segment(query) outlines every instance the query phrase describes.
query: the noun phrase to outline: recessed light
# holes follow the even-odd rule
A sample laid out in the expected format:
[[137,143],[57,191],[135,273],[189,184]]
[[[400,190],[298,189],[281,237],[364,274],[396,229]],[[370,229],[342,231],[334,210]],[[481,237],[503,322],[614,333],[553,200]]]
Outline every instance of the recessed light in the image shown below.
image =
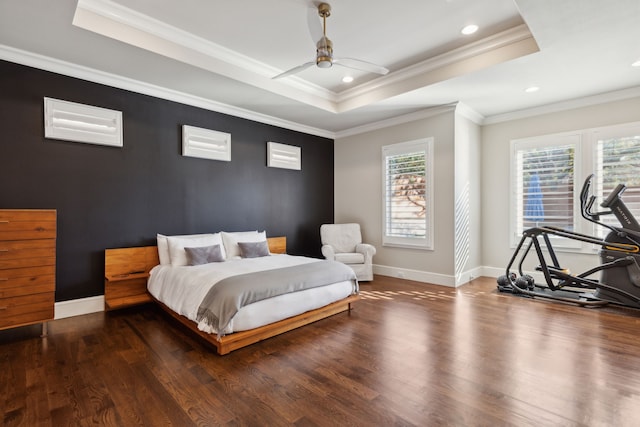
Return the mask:
[[538,91],[541,89],[537,86],[531,86],[525,89],[526,94],[527,93],[533,93]]
[[353,82],[354,78],[351,76],[345,76],[342,78],[342,82],[346,83],[350,83]]
[[640,67],[640,59],[637,60],[630,65],[633,67]]
[[479,27],[477,25],[473,24],[472,24],[464,27],[461,31],[462,34],[465,35],[470,35],[474,33],[478,30]]

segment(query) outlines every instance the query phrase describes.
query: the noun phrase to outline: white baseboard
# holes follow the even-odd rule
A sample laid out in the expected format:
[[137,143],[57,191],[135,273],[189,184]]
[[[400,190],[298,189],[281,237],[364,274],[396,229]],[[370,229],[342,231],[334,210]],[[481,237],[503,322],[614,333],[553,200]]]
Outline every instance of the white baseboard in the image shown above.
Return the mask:
[[454,276],[409,269],[379,265],[373,265],[374,274],[378,274],[390,277],[394,277],[426,283],[434,284],[451,287],[456,287],[456,281]]
[[104,295],[98,296],[59,302],[55,303],[54,319],[61,319],[81,315],[104,311]]
[[456,276],[456,287],[461,286],[471,281],[476,278],[484,275],[484,267],[477,267],[470,270],[461,273]]
[[447,275],[416,270],[379,265],[374,265],[373,270],[375,274],[412,280],[426,283],[452,287],[457,287],[465,284],[478,277],[491,277],[496,278],[506,273],[504,268],[489,267],[483,266],[477,267],[462,273],[457,276]]

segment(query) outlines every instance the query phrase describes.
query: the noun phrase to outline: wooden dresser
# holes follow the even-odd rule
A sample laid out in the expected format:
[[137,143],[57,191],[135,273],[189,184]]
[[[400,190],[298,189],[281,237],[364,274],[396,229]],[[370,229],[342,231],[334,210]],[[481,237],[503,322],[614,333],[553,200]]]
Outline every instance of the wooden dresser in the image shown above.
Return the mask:
[[56,210],[0,210],[0,330],[30,324],[43,323],[43,335],[46,335],[46,322],[54,319],[56,254]]

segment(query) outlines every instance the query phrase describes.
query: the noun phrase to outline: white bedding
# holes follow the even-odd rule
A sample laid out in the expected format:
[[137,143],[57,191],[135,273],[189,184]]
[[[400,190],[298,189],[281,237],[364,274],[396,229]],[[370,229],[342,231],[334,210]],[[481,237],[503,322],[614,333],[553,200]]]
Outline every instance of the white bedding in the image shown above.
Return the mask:
[[[148,286],[149,292],[157,299],[174,311],[195,322],[199,305],[211,287],[220,280],[234,275],[292,266],[312,262],[318,262],[318,259],[287,255],[272,255],[264,257],[241,259],[232,259],[227,261],[193,266],[158,265],[151,270]],[[282,295],[245,306],[236,314],[227,328],[223,331],[214,330],[203,322],[198,323],[198,328],[205,332],[226,334],[255,328],[320,307],[348,296],[354,292],[354,284],[348,280],[330,285]]]

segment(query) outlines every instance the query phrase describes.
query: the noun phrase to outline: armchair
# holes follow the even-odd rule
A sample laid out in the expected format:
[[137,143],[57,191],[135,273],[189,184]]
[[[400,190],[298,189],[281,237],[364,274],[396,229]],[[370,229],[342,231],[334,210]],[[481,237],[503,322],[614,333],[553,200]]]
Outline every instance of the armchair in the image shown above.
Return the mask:
[[326,259],[338,261],[348,265],[354,270],[359,281],[373,281],[372,259],[376,252],[376,248],[373,245],[362,243],[360,225],[356,223],[351,223],[347,224],[321,224],[320,231],[322,247],[322,254]]

